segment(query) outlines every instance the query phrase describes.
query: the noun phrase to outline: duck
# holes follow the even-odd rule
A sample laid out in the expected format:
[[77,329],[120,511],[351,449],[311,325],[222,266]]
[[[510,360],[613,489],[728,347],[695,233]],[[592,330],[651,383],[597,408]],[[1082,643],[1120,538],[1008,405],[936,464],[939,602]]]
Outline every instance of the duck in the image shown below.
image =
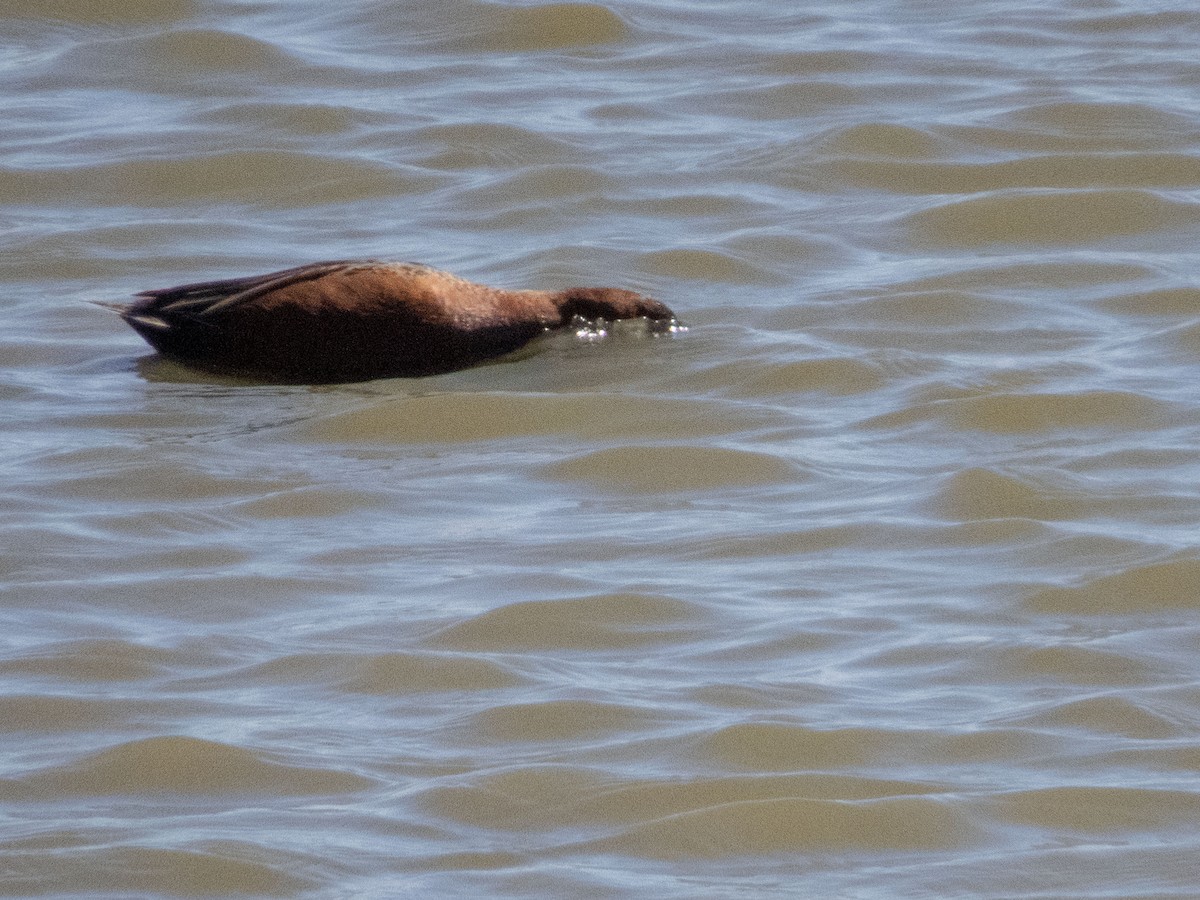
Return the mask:
[[356,382],[379,378],[427,376],[466,368],[516,351],[544,332],[570,327],[572,323],[645,319],[655,331],[669,330],[677,321],[671,309],[657,300],[620,288],[580,287],[557,290],[507,290],[486,286],[420,263],[371,260],[342,260],[312,263],[254,276],[197,282],[137,293],[131,303],[100,303],[113,310],[162,356],[200,369],[294,383]]

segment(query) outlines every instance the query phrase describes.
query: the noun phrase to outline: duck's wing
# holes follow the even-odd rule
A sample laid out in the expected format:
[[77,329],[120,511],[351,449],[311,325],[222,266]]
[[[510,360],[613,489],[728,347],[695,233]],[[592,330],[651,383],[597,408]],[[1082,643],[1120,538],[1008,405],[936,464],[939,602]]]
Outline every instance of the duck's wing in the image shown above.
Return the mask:
[[229,279],[197,282],[167,288],[146,290],[137,294],[135,302],[127,309],[129,313],[136,316],[168,317],[174,314],[184,313],[190,317],[202,318],[223,309],[252,300],[274,290],[300,282],[318,279],[330,274],[379,265],[375,260],[344,260],[313,263],[260,275]]

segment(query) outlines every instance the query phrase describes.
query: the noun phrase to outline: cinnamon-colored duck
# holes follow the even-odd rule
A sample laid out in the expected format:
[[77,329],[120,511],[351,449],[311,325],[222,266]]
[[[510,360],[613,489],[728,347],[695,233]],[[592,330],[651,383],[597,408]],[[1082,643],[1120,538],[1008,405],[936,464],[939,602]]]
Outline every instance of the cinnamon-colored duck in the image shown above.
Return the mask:
[[664,304],[630,291],[611,288],[574,288],[558,291],[493,289],[420,264],[368,261],[321,262],[257,276],[195,283],[143,292],[130,304],[108,304],[161,354],[197,367],[302,383],[347,382],[381,377],[426,375],[463,368],[516,350],[544,331],[569,325],[574,318],[614,320],[644,317],[655,323],[673,323],[675,315]]

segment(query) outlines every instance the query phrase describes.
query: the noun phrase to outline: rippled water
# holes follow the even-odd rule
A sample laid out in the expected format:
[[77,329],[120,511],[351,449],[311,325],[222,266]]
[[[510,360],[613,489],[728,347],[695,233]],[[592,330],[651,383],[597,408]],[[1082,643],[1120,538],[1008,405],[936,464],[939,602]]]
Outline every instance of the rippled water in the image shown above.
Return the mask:
[[[1199,892],[1200,403],[1195,390],[1200,356],[1200,14],[1191,3],[1106,0],[815,3],[718,2],[250,2],[246,0],[8,0],[0,56],[0,588],[0,894],[173,895],[728,897],[767,896],[1193,897]],[[119,300],[139,289],[355,255],[415,259],[504,287],[609,283],[656,295],[691,326],[681,335],[552,336],[510,360],[441,377],[315,388],[221,380],[157,359],[117,318],[84,300]]]

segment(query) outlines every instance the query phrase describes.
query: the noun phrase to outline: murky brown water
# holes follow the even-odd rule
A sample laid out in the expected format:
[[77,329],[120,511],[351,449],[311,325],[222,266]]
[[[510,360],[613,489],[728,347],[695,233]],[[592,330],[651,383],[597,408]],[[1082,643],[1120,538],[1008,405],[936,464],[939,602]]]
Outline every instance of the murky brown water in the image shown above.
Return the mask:
[[[1200,751],[1200,103],[1200,12],[1184,2],[861,2],[803,6],[760,2],[383,2],[254,4],[232,0],[9,0],[0,18],[0,574],[0,894],[130,897],[167,895],[728,897],[761,896],[1195,897]],[[203,376],[156,358],[118,319],[83,301],[121,299],[138,289],[354,255],[415,259],[506,287],[614,283],[663,298],[690,324],[682,335],[555,336],[508,361],[442,377],[316,388],[261,385]]]

